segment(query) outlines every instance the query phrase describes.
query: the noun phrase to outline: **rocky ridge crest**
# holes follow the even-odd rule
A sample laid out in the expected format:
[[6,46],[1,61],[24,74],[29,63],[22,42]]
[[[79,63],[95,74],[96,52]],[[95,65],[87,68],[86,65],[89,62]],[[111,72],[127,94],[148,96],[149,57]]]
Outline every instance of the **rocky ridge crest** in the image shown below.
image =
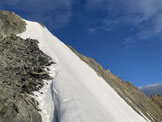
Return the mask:
[[48,71],[44,69],[52,64],[50,57],[45,54],[39,49],[37,40],[29,39],[23,39],[15,35],[22,32],[26,30],[25,23],[19,16],[12,12],[4,11],[0,11],[0,68],[0,122],[43,122],[39,111],[42,111],[38,107],[39,103],[32,97],[33,91],[37,91],[44,86],[44,80],[48,80],[52,78],[48,75]]
[[13,12],[5,11],[0,11],[0,38],[3,38],[8,36],[12,34],[16,34],[15,35],[25,31],[26,29],[26,23],[22,20],[20,16],[19,16]]

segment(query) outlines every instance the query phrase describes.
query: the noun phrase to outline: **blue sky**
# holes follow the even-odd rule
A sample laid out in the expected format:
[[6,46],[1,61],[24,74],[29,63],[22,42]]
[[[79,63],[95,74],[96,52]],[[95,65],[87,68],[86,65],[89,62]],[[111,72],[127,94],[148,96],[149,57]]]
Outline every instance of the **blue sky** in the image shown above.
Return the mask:
[[111,71],[127,81],[131,81],[134,85],[138,86],[142,86],[150,84],[158,83],[162,83],[162,14],[162,0],[94,0],[30,0],[26,1],[18,0],[0,0],[0,9],[13,11],[26,19],[41,22],[45,24],[49,30],[61,40],[67,44],[71,45],[77,50],[85,55],[90,57],[94,57],[105,69],[110,69]]

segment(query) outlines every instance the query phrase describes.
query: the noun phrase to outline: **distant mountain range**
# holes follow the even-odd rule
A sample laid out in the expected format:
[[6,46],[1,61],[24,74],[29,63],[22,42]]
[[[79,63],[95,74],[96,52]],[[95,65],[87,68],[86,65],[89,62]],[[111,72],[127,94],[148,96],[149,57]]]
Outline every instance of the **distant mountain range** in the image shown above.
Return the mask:
[[158,83],[160,84],[154,84],[142,87],[140,87],[140,90],[144,92],[147,96],[157,95],[162,94],[162,83]]

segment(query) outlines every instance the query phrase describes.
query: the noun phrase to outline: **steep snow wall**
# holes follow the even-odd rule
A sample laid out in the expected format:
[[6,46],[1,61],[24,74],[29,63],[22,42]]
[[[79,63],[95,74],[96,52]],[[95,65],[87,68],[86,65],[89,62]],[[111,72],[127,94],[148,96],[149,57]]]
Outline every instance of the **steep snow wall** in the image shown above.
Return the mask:
[[[26,31],[18,36],[20,36],[23,38],[30,38],[39,40],[40,44],[39,45],[42,50],[48,55],[51,56],[56,64],[52,69],[51,67],[51,73],[54,77],[53,81],[50,82],[51,87],[47,87],[45,91],[53,90],[50,92],[45,92],[44,96],[45,95],[50,95],[49,98],[45,97],[43,99],[41,94],[37,96],[42,98],[41,99],[38,98],[40,105],[43,100],[45,103],[39,107],[48,110],[41,116],[44,118],[48,115],[44,121],[45,122],[50,121],[57,122],[55,121],[64,122],[143,122],[150,121],[145,119],[135,112],[116,92],[100,77],[96,73],[96,72],[85,63],[77,56],[64,44],[47,30],[47,28],[43,28],[40,24],[33,22],[25,21],[27,24]],[[55,108],[51,108],[50,105],[47,106],[46,104],[50,104],[53,106],[52,98],[54,100]],[[57,113],[57,117],[54,119],[53,114]]]

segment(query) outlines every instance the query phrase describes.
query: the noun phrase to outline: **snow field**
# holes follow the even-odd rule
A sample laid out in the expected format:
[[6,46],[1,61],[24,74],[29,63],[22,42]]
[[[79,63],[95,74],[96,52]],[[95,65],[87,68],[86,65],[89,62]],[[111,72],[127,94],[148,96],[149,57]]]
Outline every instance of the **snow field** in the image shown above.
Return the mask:
[[53,67],[51,67],[51,76],[55,78],[51,81],[48,81],[49,84],[44,86],[40,91],[44,94],[37,94],[37,99],[40,103],[40,107],[42,110],[41,114],[44,122],[57,122],[57,120],[60,122],[145,122],[150,120],[146,120],[132,109],[104,80],[96,74],[96,72],[92,69],[78,57],[64,44],[49,32],[47,28],[43,28],[39,23],[27,21],[25,20],[27,24],[27,28],[25,32],[18,35],[24,38],[28,38],[37,39],[40,43],[39,45],[40,49],[46,53],[47,55],[51,56],[53,60],[57,64]]

